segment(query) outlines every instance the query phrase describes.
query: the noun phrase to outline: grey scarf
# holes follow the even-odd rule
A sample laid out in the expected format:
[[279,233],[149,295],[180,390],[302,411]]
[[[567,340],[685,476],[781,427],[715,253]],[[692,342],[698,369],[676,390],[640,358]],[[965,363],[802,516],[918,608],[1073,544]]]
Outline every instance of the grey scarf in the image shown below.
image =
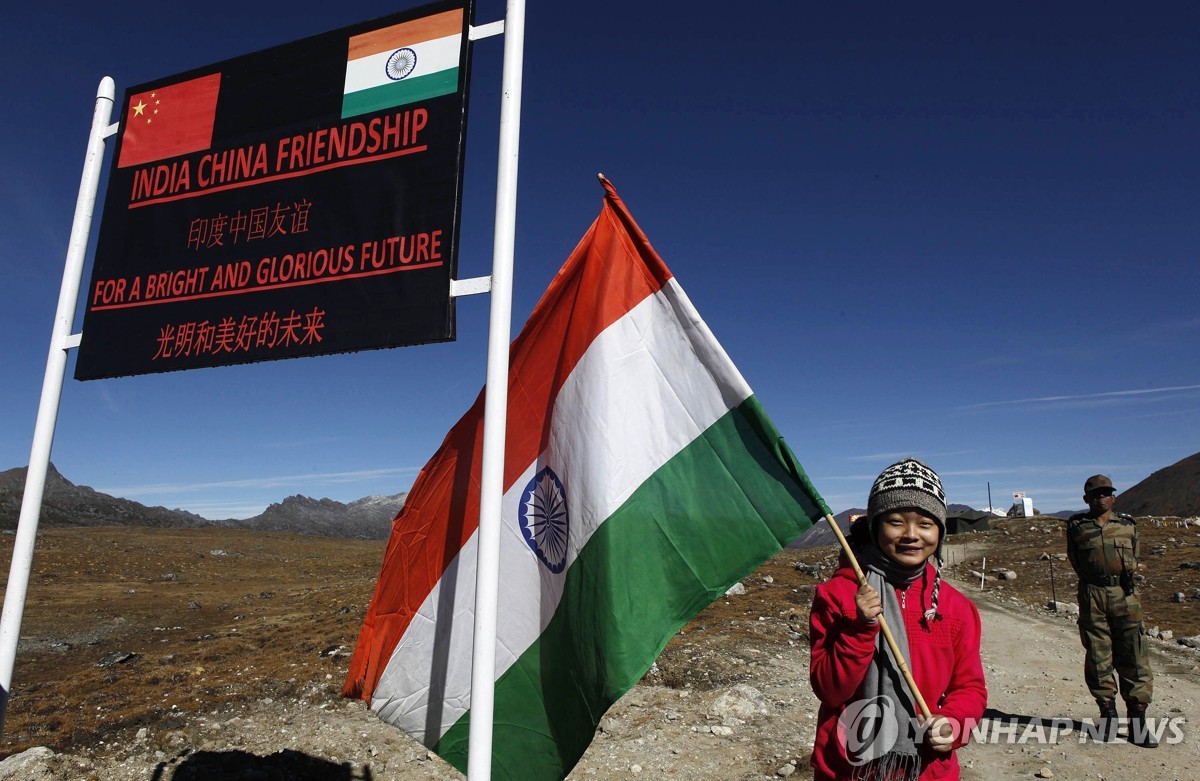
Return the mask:
[[[863,682],[863,699],[872,702],[881,697],[879,722],[875,727],[875,739],[849,757],[855,765],[854,779],[886,781],[916,780],[920,772],[920,761],[916,746],[915,720],[916,712],[915,699],[881,631],[877,636],[875,653]],[[924,564],[914,570],[900,567],[872,546],[861,557],[868,583],[881,595],[884,618],[907,665],[911,670],[911,659],[903,615],[895,591],[897,586],[906,588],[921,577],[926,569]]]

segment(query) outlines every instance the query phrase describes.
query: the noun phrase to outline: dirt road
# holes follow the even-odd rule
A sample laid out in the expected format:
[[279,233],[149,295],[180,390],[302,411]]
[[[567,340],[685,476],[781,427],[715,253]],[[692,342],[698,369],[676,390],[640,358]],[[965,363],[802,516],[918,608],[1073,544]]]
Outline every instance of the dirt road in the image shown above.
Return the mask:
[[[1162,725],[1164,742],[1157,750],[1143,749],[1126,742],[1098,743],[1080,732],[1095,715],[1095,706],[1082,681],[1082,651],[1073,619],[1041,612],[959,585],[979,606],[984,623],[983,658],[989,689],[987,717],[977,728],[977,740],[959,752],[964,781],[1049,778],[1077,781],[1103,779],[1111,781],[1193,781],[1200,766],[1200,736],[1194,732],[1200,699],[1200,652],[1153,640],[1156,699],[1150,715],[1170,720]],[[734,651],[726,658],[754,667],[745,684],[762,697],[728,688],[683,697],[683,692],[642,685],[636,688],[611,711],[603,730],[570,779],[686,778],[725,781],[731,779],[812,778],[806,760],[813,738],[816,699],[808,685],[808,648],[802,640],[788,652],[760,655],[756,661]],[[705,675],[716,660],[699,652],[695,673]],[[723,708],[716,704],[720,696],[734,701]]]
[[[1200,701],[1200,654],[1174,645],[1152,641],[1155,676],[1155,700],[1149,715],[1168,720],[1163,732],[1165,739],[1157,750],[1143,749],[1125,742],[1097,743],[1077,728],[1059,734],[1051,744],[1050,719],[1095,719],[1095,706],[1082,681],[1082,649],[1072,619],[1040,614],[975,597],[984,621],[983,654],[989,689],[988,743],[975,742],[960,753],[964,781],[1033,778],[1045,767],[1056,780],[1109,779],[1113,781],[1151,779],[1195,780],[1200,764],[1200,722],[1196,718]],[[1044,725],[1030,724],[1031,718],[1040,718]]]

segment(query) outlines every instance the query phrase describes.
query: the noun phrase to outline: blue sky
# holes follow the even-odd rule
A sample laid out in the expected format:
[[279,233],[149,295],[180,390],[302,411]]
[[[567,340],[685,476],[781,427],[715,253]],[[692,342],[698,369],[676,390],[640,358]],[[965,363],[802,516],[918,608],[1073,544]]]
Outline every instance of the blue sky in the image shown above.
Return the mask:
[[[1122,489],[1200,450],[1200,199],[1199,9],[1189,4],[1001,3],[974,4],[728,3],[547,3],[528,6],[513,322],[514,335],[549,281],[600,209],[596,172],[607,174],[757,394],[835,512],[864,503],[873,476],[898,457],[917,455],[941,472],[952,503],[1006,505],[1022,490],[1044,511],[1079,508],[1083,479],[1103,471]],[[210,518],[249,517],[291,493],[342,500],[404,491],[483,384],[489,300],[478,295],[459,300],[455,343],[80,383],[67,374],[52,459],[68,480],[144,503],[187,509]],[[0,182],[0,314],[4,327],[0,470],[27,464],[96,85],[104,74],[115,78],[118,98],[130,86],[409,7],[366,0],[235,3],[219,0],[202,4],[127,3],[72,8],[27,3],[8,11],[0,35],[8,118],[0,129],[5,162]],[[476,43],[459,277],[490,273],[502,40]],[[477,24],[502,17],[502,1],[478,4]]]

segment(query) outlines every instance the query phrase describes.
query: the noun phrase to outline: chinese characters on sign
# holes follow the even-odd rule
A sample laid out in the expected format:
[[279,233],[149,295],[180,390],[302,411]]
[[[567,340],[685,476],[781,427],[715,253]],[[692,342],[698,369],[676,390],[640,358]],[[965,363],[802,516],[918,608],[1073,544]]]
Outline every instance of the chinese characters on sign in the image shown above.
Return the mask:
[[438,3],[310,38],[129,89],[121,106],[121,132],[105,201],[75,377],[91,379],[453,340],[454,311],[448,288],[456,270],[469,66],[468,28],[473,14],[472,0]]

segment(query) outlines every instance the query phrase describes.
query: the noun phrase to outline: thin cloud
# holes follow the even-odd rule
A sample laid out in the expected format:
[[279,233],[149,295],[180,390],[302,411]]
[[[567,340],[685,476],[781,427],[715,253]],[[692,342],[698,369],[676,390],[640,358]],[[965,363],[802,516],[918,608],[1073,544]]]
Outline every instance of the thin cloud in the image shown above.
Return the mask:
[[996,475],[1024,475],[1028,474],[1041,475],[1054,473],[1071,474],[1089,470],[1096,471],[1110,470],[1122,467],[1114,467],[1111,463],[1075,465],[1057,463],[1048,465],[1033,465],[1029,464],[1002,468],[980,467],[982,468],[939,471],[941,477],[970,477]]
[[1122,337],[1118,338],[1118,343],[1132,344],[1141,343],[1148,343],[1154,345],[1160,345],[1171,340],[1175,340],[1188,332],[1200,329],[1200,317],[1188,318],[1155,322],[1129,332]]
[[210,504],[198,503],[189,503],[187,510],[209,520],[246,519],[259,515],[264,511],[267,505],[262,502],[218,502]]
[[319,445],[326,445],[345,440],[345,437],[337,436],[328,436],[324,437],[302,440],[266,442],[259,443],[259,447],[266,449],[285,449],[308,448]]
[[879,461],[893,461],[913,455],[911,452],[902,452],[898,451],[890,453],[878,453],[855,456],[849,456],[846,460],[854,462]]
[[99,396],[102,402],[110,413],[115,414],[119,414],[124,411],[116,396],[111,392],[109,383],[98,383]]
[[956,450],[954,451],[944,451],[917,453],[910,451],[904,451],[888,452],[846,457],[846,461],[857,462],[893,462],[910,457],[925,460],[932,460],[938,458],[956,457],[979,452],[975,450]]
[[304,486],[357,483],[382,477],[417,473],[420,467],[395,467],[390,468],[343,472],[321,473],[316,474],[308,473],[293,475],[251,478],[240,480],[170,484],[157,484],[122,487],[101,487],[96,490],[113,495],[128,497],[149,495],[180,494],[218,489],[276,489],[294,486]]
[[1024,356],[1016,355],[1000,355],[987,357],[974,361],[972,365],[976,367],[989,368],[1020,366],[1025,365],[1027,360]]
[[1189,406],[1185,408],[1173,409],[1151,412],[1143,412],[1136,414],[1131,414],[1125,419],[1130,420],[1147,420],[1168,417],[1193,416],[1197,414],[1198,409]]
[[[1011,491],[1021,491],[1033,498],[1038,509],[1049,512],[1081,508],[1082,476],[1097,473],[1133,476],[1148,474],[1161,465],[1104,462],[1100,463],[1079,463],[1025,464],[1013,466],[939,470],[950,503],[964,503],[979,509],[988,503],[983,481],[991,482],[993,506],[1005,508],[1011,505]],[[837,512],[852,507],[865,507],[869,488],[875,474],[810,475],[818,489],[831,484],[855,483],[859,490],[841,490],[821,493],[827,504]],[[890,458],[892,454],[875,454],[876,459]],[[859,460],[867,457],[855,457],[848,460]]]
[[1117,400],[1156,394],[1161,394],[1187,392],[1200,390],[1200,385],[1189,385],[1185,386],[1172,386],[1157,388],[1116,391],[1086,394],[1039,397],[972,404],[958,407],[961,410],[974,410],[994,407],[1045,404],[1070,404],[1084,402],[1092,402],[1102,400]]

